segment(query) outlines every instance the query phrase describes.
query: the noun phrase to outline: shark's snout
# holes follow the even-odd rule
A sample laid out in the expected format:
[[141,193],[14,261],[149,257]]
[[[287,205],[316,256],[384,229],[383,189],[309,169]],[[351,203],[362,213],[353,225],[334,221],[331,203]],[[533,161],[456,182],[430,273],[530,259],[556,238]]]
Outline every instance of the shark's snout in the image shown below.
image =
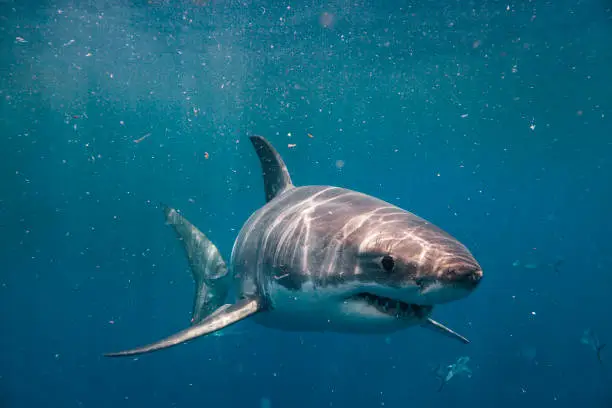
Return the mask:
[[483,277],[483,272],[480,266],[475,262],[454,262],[444,266],[444,268],[438,271],[435,276],[422,276],[415,281],[420,289],[419,294],[422,300],[416,303],[425,304],[439,304],[453,301],[464,298],[473,292],[479,285]]
[[441,283],[456,285],[469,290],[475,289],[479,284],[483,276],[483,270],[478,266],[464,265],[450,267],[444,270],[440,277]]

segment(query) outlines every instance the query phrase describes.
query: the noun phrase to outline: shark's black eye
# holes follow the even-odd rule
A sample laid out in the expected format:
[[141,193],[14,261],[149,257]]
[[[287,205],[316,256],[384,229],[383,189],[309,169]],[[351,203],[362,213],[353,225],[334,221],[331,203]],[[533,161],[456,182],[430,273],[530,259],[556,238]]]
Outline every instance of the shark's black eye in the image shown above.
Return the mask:
[[381,261],[381,264],[385,271],[390,272],[394,269],[395,263],[394,258],[388,255],[384,255]]

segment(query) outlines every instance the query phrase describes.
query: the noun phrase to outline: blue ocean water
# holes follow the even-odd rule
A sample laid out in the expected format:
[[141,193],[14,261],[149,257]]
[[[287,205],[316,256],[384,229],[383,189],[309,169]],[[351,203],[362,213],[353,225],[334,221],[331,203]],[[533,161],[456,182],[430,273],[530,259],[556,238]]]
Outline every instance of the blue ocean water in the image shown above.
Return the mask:
[[[161,1],[29,1],[0,0],[0,260],[0,407],[381,407],[504,406],[612,407],[612,350],[602,349],[600,363],[593,348],[581,341],[587,328],[604,344],[612,340],[609,298],[611,293],[612,121],[612,2],[605,0],[509,1]],[[137,358],[107,359],[102,354],[159,339],[189,325],[194,288],[183,250],[162,218],[159,202],[178,208],[215,242],[227,260],[241,224],[264,203],[260,166],[247,137],[255,133],[267,137],[282,154],[296,185],[325,184],[346,187],[377,196],[432,221],[465,243],[483,266],[485,277],[479,289],[465,299],[436,308],[435,317],[472,340],[468,346],[417,328],[390,335],[368,336],[279,332],[244,321],[217,335]],[[457,375],[440,392],[437,370],[468,355],[472,376]]]

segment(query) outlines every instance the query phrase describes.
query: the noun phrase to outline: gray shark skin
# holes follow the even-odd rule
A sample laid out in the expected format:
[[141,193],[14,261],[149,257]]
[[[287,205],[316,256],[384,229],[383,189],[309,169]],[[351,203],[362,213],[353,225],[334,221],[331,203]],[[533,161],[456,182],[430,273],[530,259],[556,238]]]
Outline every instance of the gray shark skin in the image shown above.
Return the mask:
[[[414,326],[429,328],[465,343],[467,339],[430,317],[435,305],[456,301],[466,297],[478,287],[483,275],[481,267],[466,247],[446,232],[418,216],[377,198],[344,188],[325,186],[294,186],[283,160],[269,142],[260,136],[251,136],[251,140],[260,160],[263,175],[266,204],[251,215],[236,238],[228,268],[216,248],[208,238],[174,209],[165,208],[166,220],[174,229],[185,247],[196,286],[192,326],[163,340],[145,346],[106,355],[111,357],[136,355],[170,347],[216,331],[249,317],[262,326],[290,331],[336,332],[369,334],[388,333]],[[226,299],[231,285],[236,299]]]

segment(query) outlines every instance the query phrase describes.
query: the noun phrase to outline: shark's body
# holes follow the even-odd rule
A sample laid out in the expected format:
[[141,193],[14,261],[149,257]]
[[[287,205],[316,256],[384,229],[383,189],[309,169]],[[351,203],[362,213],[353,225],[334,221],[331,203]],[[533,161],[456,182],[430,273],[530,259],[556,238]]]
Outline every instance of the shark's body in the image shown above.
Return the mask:
[[[262,165],[267,203],[253,214],[243,226],[234,244],[229,269],[214,245],[195,227],[173,209],[165,208],[166,218],[183,241],[196,283],[192,326],[168,338],[144,347],[107,355],[122,356],[144,353],[172,346],[193,338],[217,331],[249,316],[263,326],[293,331],[325,331],[363,333],[386,333],[417,325],[432,328],[463,341],[467,340],[429,317],[434,305],[462,298],[476,287],[482,276],[481,268],[466,247],[442,230],[414,214],[371,196],[338,187],[322,186],[294,187],[284,162],[270,144],[262,137],[250,137]],[[225,303],[231,285],[237,295],[232,303]]]

